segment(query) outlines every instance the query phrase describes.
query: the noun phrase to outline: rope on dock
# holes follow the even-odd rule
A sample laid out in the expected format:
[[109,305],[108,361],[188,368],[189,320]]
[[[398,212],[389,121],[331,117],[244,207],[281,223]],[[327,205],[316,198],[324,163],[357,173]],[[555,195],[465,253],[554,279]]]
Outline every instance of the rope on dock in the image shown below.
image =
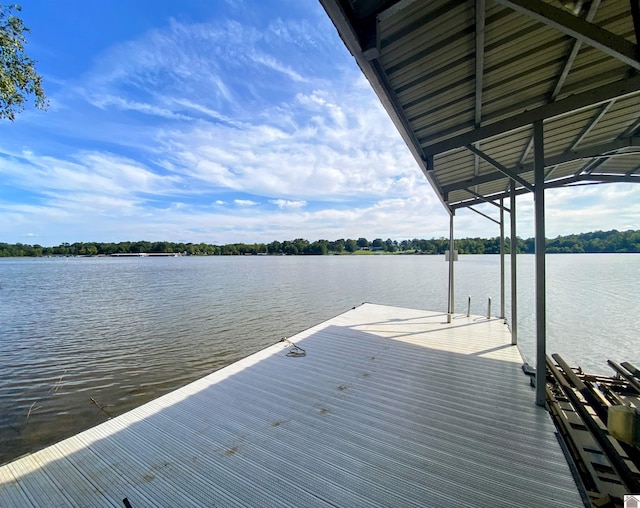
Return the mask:
[[282,337],[280,341],[281,342],[286,342],[293,346],[287,353],[286,356],[289,357],[302,357],[306,356],[306,350],[298,346],[287,338],[288,337]]

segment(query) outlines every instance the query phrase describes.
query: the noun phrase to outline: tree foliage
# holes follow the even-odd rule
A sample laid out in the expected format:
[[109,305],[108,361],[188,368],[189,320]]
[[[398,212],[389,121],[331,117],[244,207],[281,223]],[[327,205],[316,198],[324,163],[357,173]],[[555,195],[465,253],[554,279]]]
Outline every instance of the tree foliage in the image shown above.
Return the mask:
[[24,111],[24,105],[28,98],[33,97],[37,108],[45,110],[49,106],[42,84],[42,78],[35,70],[35,62],[25,52],[26,39],[25,34],[30,32],[21,19],[12,12],[21,12],[21,7],[17,5],[4,6],[0,5],[0,119],[5,118],[14,121],[16,114]]
[[[319,240],[312,242],[300,238],[290,241],[274,241],[268,244],[258,243],[247,244],[239,243],[223,245],[144,241],[111,243],[99,242],[77,242],[72,244],[66,243],[53,247],[45,247],[38,245],[14,244],[0,243],[0,257],[80,256],[107,255],[118,253],[179,253],[185,255],[254,255],[259,254],[282,255],[319,255],[361,252],[379,252],[413,254],[443,254],[449,247],[449,241],[444,238],[427,240],[414,238],[415,239],[398,241],[376,239],[370,244],[365,239],[366,244],[358,248],[358,241],[353,239],[340,239],[335,241]],[[640,253],[640,230],[636,231],[631,230],[623,232],[613,230],[604,232],[600,231],[575,235],[562,236],[547,240],[547,253]],[[462,254],[498,254],[500,250],[499,237],[489,239],[469,238],[455,240],[455,247]],[[531,239],[516,238],[517,253],[533,254],[535,242]],[[505,252],[510,253],[511,241],[507,238],[505,242]]]

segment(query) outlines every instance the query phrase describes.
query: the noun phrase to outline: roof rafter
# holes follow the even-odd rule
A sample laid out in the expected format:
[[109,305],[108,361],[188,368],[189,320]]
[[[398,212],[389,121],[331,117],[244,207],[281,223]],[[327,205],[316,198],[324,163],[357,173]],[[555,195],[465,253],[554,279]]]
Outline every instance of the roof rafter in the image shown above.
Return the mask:
[[[578,178],[605,175],[638,176],[639,153],[632,153],[640,131],[640,53],[640,0],[587,0],[572,13],[563,6],[569,0],[498,0],[491,4],[485,0],[440,0],[432,3],[415,0],[320,0],[346,45],[367,78],[442,204],[451,213],[457,208],[509,196],[513,181],[519,194],[532,189],[531,126],[544,122],[546,150],[544,184],[552,186],[593,184]],[[631,27],[636,28],[636,40],[631,38]],[[496,168],[487,168],[485,160]]]
[[537,120],[544,120],[580,110],[618,98],[622,98],[640,92],[640,76],[633,76],[584,92],[523,112],[518,115],[474,129],[466,133],[424,146],[425,155],[435,155],[468,145],[477,141],[493,137],[528,126]]
[[476,0],[475,5],[475,121],[476,127],[480,126],[481,121],[482,105],[483,79],[484,75],[484,56],[485,34],[485,0]]
[[537,2],[532,2],[528,0],[495,0],[499,3],[541,22],[596,48],[634,68],[640,71],[640,63],[637,59],[637,45],[603,28],[575,16],[567,11],[541,1]]
[[602,118],[616,102],[616,98],[612,100],[602,106],[598,112],[586,126],[580,134],[576,139],[570,146],[569,151],[574,150],[584,139],[594,127]]
[[511,212],[509,208],[499,204],[488,198],[487,198],[480,194],[471,190],[471,189],[466,188],[463,190],[465,190],[470,194],[483,201],[507,212]]
[[[564,84],[582,45],[582,40],[575,40],[572,45],[571,51],[570,51],[564,66],[560,74],[554,90],[552,91],[550,101],[554,101],[558,96]],[[592,0],[590,7],[585,19],[589,22],[592,22],[595,16],[597,10],[600,4],[600,0]]]
[[501,173],[511,179],[514,180],[524,187],[530,191],[533,191],[533,186],[528,182],[520,177],[514,172],[498,162],[474,146],[472,145],[467,145],[466,148],[474,153],[486,161],[497,169]]
[[630,182],[636,183],[640,182],[640,176],[634,176],[633,174],[627,175],[600,174],[597,175],[589,174],[587,175],[579,175],[576,179],[583,181],[613,182],[627,183]]
[[[456,211],[454,210],[470,207],[470,206],[483,204],[485,201],[478,198],[474,198],[472,199],[468,199],[460,200],[451,204],[450,205],[451,210]],[[496,200],[503,198],[508,198],[510,194],[509,190],[504,192],[500,192],[489,196],[485,199]],[[529,190],[522,188],[518,188],[515,192],[515,195],[529,194]]]
[[[545,158],[545,167],[550,167],[582,159],[590,159],[601,156],[605,154],[626,148],[640,146],[640,137],[636,137],[617,140],[611,142],[593,146],[581,150],[573,151],[569,151],[559,155],[551,157]],[[485,174],[474,178],[442,186],[442,190],[447,193],[453,192],[453,191],[466,189],[475,185],[481,185],[505,176],[504,172],[494,172]],[[533,171],[533,162],[508,169],[509,171],[517,175]],[[605,157],[609,157],[615,154],[610,154]]]

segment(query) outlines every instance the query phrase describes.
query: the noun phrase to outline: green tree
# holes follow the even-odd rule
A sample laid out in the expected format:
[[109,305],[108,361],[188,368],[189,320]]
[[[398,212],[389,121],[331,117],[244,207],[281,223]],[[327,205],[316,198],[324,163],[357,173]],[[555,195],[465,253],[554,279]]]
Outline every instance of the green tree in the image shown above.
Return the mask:
[[312,243],[309,247],[308,253],[315,255],[326,255],[328,252],[328,241],[322,239]]
[[362,237],[361,237],[356,241],[358,248],[360,248],[361,249],[369,246],[369,242],[366,238]]
[[282,244],[282,248],[284,253],[288,255],[297,255],[300,253],[299,252],[296,246],[293,242],[285,240]]
[[6,7],[0,6],[0,119],[5,118],[13,121],[16,114],[23,111],[25,101],[30,97],[35,97],[35,106],[40,109],[46,110],[48,103],[42,84],[42,78],[35,70],[35,62],[26,53],[24,47],[27,42],[25,34],[31,32],[12,11],[20,12],[22,7],[15,5]]
[[387,252],[396,252],[398,249],[398,245],[397,241],[392,241],[391,239],[387,239],[385,242],[384,250]]
[[268,246],[268,253],[271,254],[278,254],[282,253],[282,246],[281,242],[277,241],[272,241]]
[[372,250],[383,250],[384,246],[384,242],[381,238],[377,238],[372,241],[370,247],[371,245]]
[[329,250],[334,252],[338,254],[340,254],[344,251],[345,247],[345,241],[344,239],[340,239],[333,242],[332,241],[329,245]]
[[356,251],[357,249],[357,243],[355,240],[351,239],[347,239],[345,242],[345,250],[348,252],[352,253]]

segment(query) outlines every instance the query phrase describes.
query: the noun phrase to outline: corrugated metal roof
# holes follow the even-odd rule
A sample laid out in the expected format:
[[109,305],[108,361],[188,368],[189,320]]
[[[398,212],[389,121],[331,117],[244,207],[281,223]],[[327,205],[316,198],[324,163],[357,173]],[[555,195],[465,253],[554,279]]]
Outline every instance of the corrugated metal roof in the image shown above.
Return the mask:
[[[634,150],[640,122],[640,67],[631,4],[625,0],[579,2],[507,0],[445,0],[431,1],[399,0],[320,0],[347,46],[364,72],[444,204],[451,210],[481,202],[479,197],[464,190],[468,188],[486,198],[507,197],[510,179],[465,146],[472,145],[506,169],[533,183],[533,173],[521,165],[532,162],[532,121],[544,121],[545,166],[554,186],[573,184],[581,180],[640,182],[640,166],[636,157],[615,157],[630,147]],[[579,147],[601,155],[594,168],[593,154],[588,158],[577,157],[561,170],[555,159],[569,156]],[[525,192],[524,185],[517,183],[516,193]],[[479,174],[492,176],[474,183]]]
[[0,506],[119,506],[126,496],[132,506],[472,506],[581,506],[581,501],[547,412],[533,403],[528,377],[521,371],[521,358],[502,319],[455,316],[452,324],[446,324],[446,314],[366,304],[290,338],[308,353],[303,357],[286,357],[291,345],[281,342],[171,393],[69,439],[0,467]]

